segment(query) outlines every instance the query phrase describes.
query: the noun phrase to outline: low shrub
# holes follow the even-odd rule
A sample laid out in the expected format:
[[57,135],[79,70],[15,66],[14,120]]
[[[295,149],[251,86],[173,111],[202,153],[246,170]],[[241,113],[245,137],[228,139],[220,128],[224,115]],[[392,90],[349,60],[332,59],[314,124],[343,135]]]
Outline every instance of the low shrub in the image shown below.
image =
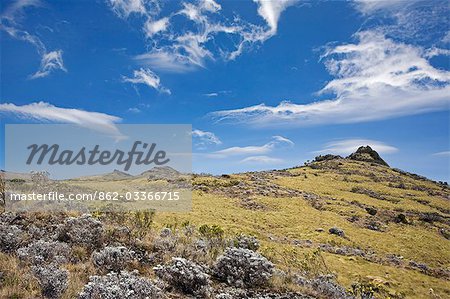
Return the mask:
[[165,265],[159,265],[154,268],[156,275],[167,282],[172,286],[187,294],[200,295],[204,296],[208,293],[209,287],[209,276],[204,272],[204,268],[197,264],[184,258],[178,258],[172,258],[171,264]]
[[238,287],[253,287],[265,285],[267,284],[273,273],[274,268],[273,264],[260,254],[248,249],[229,247],[225,251],[217,260],[214,266],[214,275],[219,279],[226,282],[230,285]]
[[138,276],[137,271],[130,272],[122,271],[119,273],[111,272],[104,276],[91,276],[88,283],[83,288],[77,297],[80,299],[113,299],[117,298],[138,299],[157,299],[162,298],[161,290],[153,283],[148,279]]

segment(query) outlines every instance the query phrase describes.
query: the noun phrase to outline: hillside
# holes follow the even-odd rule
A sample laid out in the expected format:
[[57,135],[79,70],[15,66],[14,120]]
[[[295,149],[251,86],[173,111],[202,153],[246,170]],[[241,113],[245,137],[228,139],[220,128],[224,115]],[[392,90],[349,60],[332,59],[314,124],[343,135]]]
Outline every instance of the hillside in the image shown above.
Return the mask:
[[[392,168],[377,154],[364,148],[346,158],[329,155],[320,157],[304,166],[281,170],[217,176],[194,175],[192,179],[193,190],[193,207],[190,213],[134,213],[123,215],[98,212],[92,215],[103,227],[102,239],[94,237],[85,244],[69,233],[62,239],[59,229],[68,223],[65,215],[2,215],[3,229],[0,233],[5,233],[5,225],[14,226],[22,233],[35,236],[36,232],[45,231],[56,240],[70,244],[71,256],[61,267],[69,271],[68,287],[62,298],[73,298],[89,280],[89,275],[103,275],[108,272],[91,261],[91,252],[107,245],[123,245],[139,256],[126,269],[137,269],[143,277],[163,279],[168,285],[158,285],[169,298],[185,298],[190,296],[216,298],[308,298],[345,298],[342,290],[346,289],[348,298],[450,298],[450,190],[446,185]],[[218,258],[230,244],[236,247],[243,247],[256,250],[275,265],[275,270],[269,279],[258,285],[237,284],[228,276],[224,279],[218,271]],[[7,250],[2,246],[4,253],[0,255],[2,286],[0,297],[28,298],[26,294],[39,294],[39,287],[32,281],[26,283],[16,278],[32,271],[32,262],[21,268],[13,250]],[[192,271],[198,275],[203,271],[210,275],[209,291],[199,286],[206,280],[195,279],[180,289],[174,270]],[[205,267],[188,266],[181,260],[172,265],[173,273],[164,267],[152,270],[158,264],[170,264],[170,257],[184,257]],[[140,177],[120,181],[122,189],[147,183]],[[252,238],[243,236],[255,236],[260,246],[254,248],[246,243]],[[98,189],[111,187],[107,182],[97,181]],[[18,241],[13,247],[22,247],[30,241]],[[86,217],[79,225],[94,225]],[[265,273],[262,264],[263,269],[256,269],[256,273]],[[5,237],[0,234],[0,241],[5,242]],[[238,246],[243,239],[246,246]],[[101,244],[90,244],[94,239]],[[29,233],[32,225],[35,233]]]

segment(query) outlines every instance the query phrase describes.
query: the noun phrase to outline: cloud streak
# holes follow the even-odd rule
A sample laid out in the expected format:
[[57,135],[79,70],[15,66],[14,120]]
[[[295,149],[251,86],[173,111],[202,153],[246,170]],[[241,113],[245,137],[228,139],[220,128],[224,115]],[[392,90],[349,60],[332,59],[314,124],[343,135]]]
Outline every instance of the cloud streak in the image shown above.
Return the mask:
[[[174,5],[171,11],[165,11],[161,15],[161,10],[157,1],[129,0],[107,0],[108,4],[115,14],[124,19],[134,17],[141,22],[142,30],[149,45],[150,51],[134,57],[138,62],[157,71],[183,73],[206,67],[207,61],[214,61],[218,59],[231,60],[242,54],[244,50],[264,41],[276,34],[280,17],[283,11],[298,2],[297,0],[281,0],[277,1],[255,0],[258,15],[265,21],[264,25],[252,24],[236,16],[231,20],[225,17],[222,11],[222,6],[214,0],[198,0],[181,2],[180,6]],[[219,35],[228,39],[226,43],[216,43],[215,39]],[[180,18],[184,21],[175,20]]]
[[44,54],[42,57],[40,68],[37,72],[30,77],[31,79],[35,79],[45,77],[49,75],[52,71],[57,70],[61,70],[65,72],[67,72],[67,70],[64,65],[64,63],[62,57],[63,51],[61,50],[57,50],[59,51],[54,51]]
[[263,156],[253,156],[245,158],[240,161],[240,163],[251,164],[276,164],[284,162],[284,160],[283,159],[275,158],[267,156],[261,155]]
[[191,134],[193,138],[197,139],[198,141],[197,145],[204,146],[210,144],[218,145],[222,144],[222,142],[214,133],[200,130],[196,129],[194,129]]
[[45,122],[49,121],[51,122],[75,124],[79,126],[98,131],[115,138],[120,139],[126,138],[119,130],[115,124],[121,121],[121,118],[103,113],[86,111],[85,110],[57,107],[45,102],[38,102],[20,106],[10,103],[0,104],[0,114],[11,114],[21,119]]
[[347,139],[343,140],[339,140],[330,142],[325,145],[323,149],[313,152],[319,154],[327,154],[348,155],[354,152],[361,146],[365,146],[369,145],[372,148],[379,153],[384,154],[388,154],[397,152],[398,148],[387,144],[383,142],[374,140],[366,139]]
[[160,78],[153,72],[149,69],[146,69],[142,68],[133,72],[133,78],[123,77],[123,82],[126,82],[134,84],[143,84],[155,89],[160,92],[162,93],[171,94],[171,91],[163,86],[160,81]]
[[66,72],[68,72],[64,65],[62,55],[63,51],[61,50],[48,51],[45,45],[38,36],[31,34],[25,30],[19,29],[19,24],[18,20],[23,17],[24,10],[31,7],[38,7],[42,5],[42,2],[37,0],[18,0],[10,5],[0,17],[0,29],[3,30],[13,38],[19,40],[29,43],[35,47],[37,52],[41,57],[41,62],[39,70],[35,74],[30,75],[30,79],[44,78],[54,71],[59,70]]
[[276,106],[268,106],[263,104],[237,109],[213,112],[209,115],[218,122],[239,122],[261,127],[290,125],[299,126],[363,122],[448,109],[450,102],[449,92],[450,72],[433,67],[427,59],[427,49],[395,41],[386,37],[378,31],[364,31],[356,34],[357,43],[341,45],[327,49],[322,57],[329,73],[335,77],[317,94],[335,94],[334,98],[301,105],[285,101]]
[[263,145],[257,146],[247,146],[241,147],[239,146],[226,148],[209,154],[210,157],[223,158],[234,156],[257,155],[263,155],[272,152],[276,148],[284,147],[288,146],[290,147],[294,145],[292,141],[284,137],[280,136],[273,136],[271,141]]

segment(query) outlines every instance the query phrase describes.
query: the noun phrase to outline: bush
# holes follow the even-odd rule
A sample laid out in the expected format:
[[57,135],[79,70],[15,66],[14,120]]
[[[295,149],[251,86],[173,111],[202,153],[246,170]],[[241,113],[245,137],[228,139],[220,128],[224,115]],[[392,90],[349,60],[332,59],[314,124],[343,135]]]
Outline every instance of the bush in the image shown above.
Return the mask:
[[0,224],[0,249],[2,252],[9,253],[13,252],[19,248],[24,242],[26,238],[26,235],[17,225]]
[[308,287],[312,289],[317,293],[321,295],[321,297],[331,299],[350,299],[355,298],[346,292],[345,288],[338,284],[337,284],[332,275],[322,275],[312,279],[306,279],[302,277],[297,277],[297,282],[299,285]]
[[103,228],[102,223],[94,218],[90,214],[85,214],[76,218],[72,217],[68,218],[64,223],[58,226],[57,231],[57,236],[58,240],[65,242],[72,243],[78,245],[83,245],[90,248],[99,248],[103,241]]
[[214,275],[219,279],[226,282],[230,285],[238,287],[251,287],[260,286],[266,284],[273,274],[274,265],[260,254],[248,249],[228,247],[225,251],[223,255],[218,258],[214,266]]
[[112,271],[118,271],[122,270],[131,262],[133,258],[134,252],[129,250],[125,247],[121,246],[115,247],[106,247],[99,251],[93,252],[92,259],[94,266],[103,270]]
[[202,236],[209,239],[222,239],[224,234],[224,233],[223,229],[219,226],[215,225],[210,226],[205,224],[199,227],[199,231]]
[[136,271],[130,272],[122,271],[119,273],[112,272],[104,276],[90,276],[88,284],[86,284],[81,292],[78,296],[79,299],[113,299],[117,298],[138,299],[153,299],[162,298],[161,290],[149,280],[138,276]]
[[241,234],[242,235],[238,235],[234,240],[234,246],[238,248],[249,249],[255,251],[256,251],[259,249],[260,245],[259,241],[253,236],[249,236]]
[[47,266],[34,266],[32,269],[33,274],[37,279],[42,289],[42,295],[47,298],[60,298],[63,293],[64,293],[68,286],[68,271],[66,270],[59,269],[56,264],[51,264]]
[[195,263],[184,258],[172,258],[172,262],[168,265],[164,266],[160,265],[154,268],[156,275],[184,293],[196,295],[205,295],[208,293],[209,285],[209,276],[205,273],[203,268]]
[[35,265],[43,264],[53,262],[57,264],[61,264],[67,262],[71,254],[70,248],[67,244],[59,242],[52,241],[48,242],[43,240],[39,240],[39,241],[31,243],[26,247],[20,248],[17,251],[18,257],[22,260],[30,262]]

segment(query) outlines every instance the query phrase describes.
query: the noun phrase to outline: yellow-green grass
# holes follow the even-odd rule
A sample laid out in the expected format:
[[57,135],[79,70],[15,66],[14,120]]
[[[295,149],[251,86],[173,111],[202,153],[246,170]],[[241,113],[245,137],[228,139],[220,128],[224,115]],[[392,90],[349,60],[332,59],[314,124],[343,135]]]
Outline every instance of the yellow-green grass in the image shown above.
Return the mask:
[[[155,220],[155,226],[160,227],[170,224],[180,224],[187,221],[196,225],[208,224],[221,226],[230,234],[243,232],[255,235],[261,239],[263,252],[269,248],[273,249],[277,252],[282,252],[288,248],[295,248],[291,241],[297,239],[308,239],[316,242],[340,245],[359,246],[363,248],[370,248],[379,254],[396,253],[404,256],[405,258],[427,263],[431,266],[449,266],[450,252],[449,242],[436,233],[425,228],[402,225],[393,225],[388,232],[383,233],[357,227],[341,216],[331,211],[320,211],[311,207],[307,201],[301,198],[270,198],[260,197],[253,199],[267,206],[269,210],[248,210],[239,206],[239,200],[222,197],[216,195],[195,192],[192,211],[188,213],[156,213]],[[338,274],[340,279],[348,288],[355,280],[355,275],[363,277],[369,276],[385,277],[386,272],[391,274],[396,280],[396,285],[392,289],[406,294],[410,297],[423,298],[429,291],[430,286],[438,293],[444,294],[444,289],[449,289],[448,281],[427,276],[414,270],[400,269],[393,266],[384,266],[358,259],[331,254],[325,254],[327,263],[332,271]],[[327,233],[328,227],[337,226],[344,229],[350,240],[347,240]],[[290,262],[281,258],[275,260],[280,268],[290,267]],[[325,228],[325,232],[316,232],[319,227]],[[302,252],[312,249],[298,249]]]

